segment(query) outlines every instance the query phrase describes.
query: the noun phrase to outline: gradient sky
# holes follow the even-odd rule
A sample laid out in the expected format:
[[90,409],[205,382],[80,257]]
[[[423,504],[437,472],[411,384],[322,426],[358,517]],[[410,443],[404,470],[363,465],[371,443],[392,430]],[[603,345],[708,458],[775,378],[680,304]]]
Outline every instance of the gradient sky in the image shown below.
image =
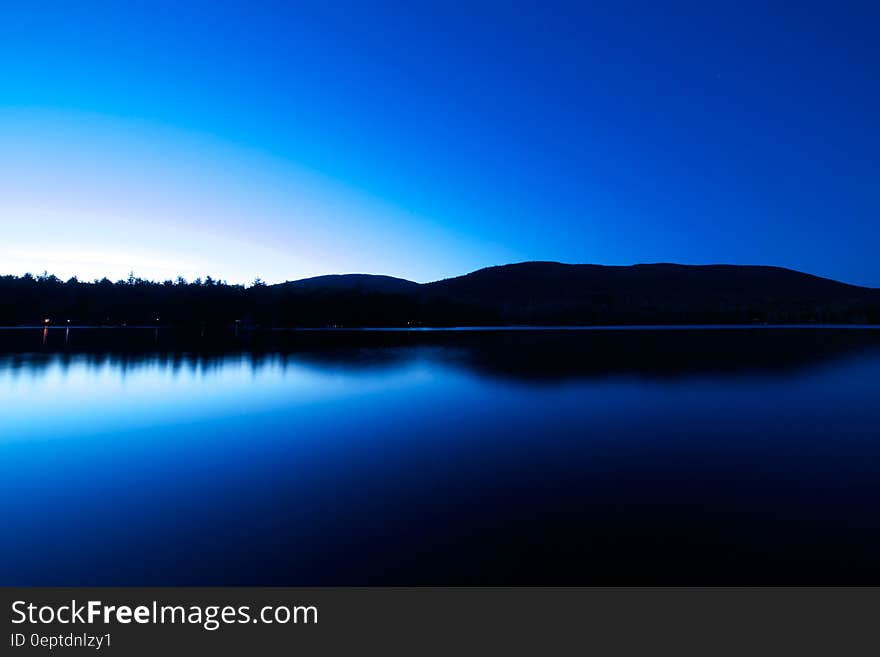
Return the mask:
[[0,2],[0,271],[121,278],[130,270],[146,278],[207,275],[245,283],[259,276],[271,282],[338,272],[386,273],[425,282],[489,265],[531,259],[612,264],[654,262],[774,264],[880,288],[880,38],[880,3],[452,2],[78,2]]

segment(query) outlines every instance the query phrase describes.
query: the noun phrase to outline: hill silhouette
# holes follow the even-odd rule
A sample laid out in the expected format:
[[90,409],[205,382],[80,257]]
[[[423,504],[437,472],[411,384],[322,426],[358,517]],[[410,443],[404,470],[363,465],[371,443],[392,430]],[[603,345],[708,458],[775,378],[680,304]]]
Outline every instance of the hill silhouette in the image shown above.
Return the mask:
[[418,288],[419,284],[408,280],[384,275],[362,274],[336,274],[319,276],[282,283],[274,286],[305,292],[315,292],[322,291],[331,292],[344,290],[349,291],[355,290],[365,293],[398,293],[411,292]]
[[466,275],[425,285],[428,298],[493,316],[503,323],[576,324],[631,323],[703,323],[764,321],[785,323],[818,321],[865,322],[875,316],[880,291],[851,285],[783,268],[762,266],[649,264],[625,266],[575,265],[552,262],[527,262],[482,269]]
[[121,325],[185,325],[246,328],[301,327],[548,325],[767,323],[880,323],[880,290],[851,285],[783,268],[760,266],[649,264],[629,266],[572,265],[553,262],[527,262],[482,269],[462,276],[423,284],[389,276],[358,274],[321,276],[278,284],[230,285],[211,279],[156,283],[132,277],[122,281],[62,281],[51,275],[0,278],[0,325],[60,324]]

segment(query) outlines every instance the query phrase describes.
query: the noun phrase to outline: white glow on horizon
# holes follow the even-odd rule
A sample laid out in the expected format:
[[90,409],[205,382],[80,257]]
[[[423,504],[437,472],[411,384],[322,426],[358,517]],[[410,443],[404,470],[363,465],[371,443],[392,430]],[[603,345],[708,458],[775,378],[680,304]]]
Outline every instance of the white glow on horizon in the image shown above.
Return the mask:
[[125,278],[130,271],[143,278],[161,281],[181,275],[190,280],[208,275],[234,283],[250,283],[256,276],[271,283],[327,273],[384,273],[422,281],[484,265],[486,245],[473,244],[437,224],[282,159],[207,136],[177,131],[166,126],[88,115],[9,109],[0,111],[0,203],[0,274],[48,273],[67,279]]

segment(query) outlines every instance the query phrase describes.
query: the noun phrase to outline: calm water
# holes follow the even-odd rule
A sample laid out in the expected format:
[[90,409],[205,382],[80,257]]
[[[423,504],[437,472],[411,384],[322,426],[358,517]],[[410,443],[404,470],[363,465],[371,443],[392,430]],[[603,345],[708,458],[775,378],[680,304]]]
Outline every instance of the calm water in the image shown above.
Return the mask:
[[880,583],[880,331],[775,330],[531,332],[438,334],[274,335],[234,342],[183,341],[150,332],[4,331],[0,344],[0,584],[671,584]]

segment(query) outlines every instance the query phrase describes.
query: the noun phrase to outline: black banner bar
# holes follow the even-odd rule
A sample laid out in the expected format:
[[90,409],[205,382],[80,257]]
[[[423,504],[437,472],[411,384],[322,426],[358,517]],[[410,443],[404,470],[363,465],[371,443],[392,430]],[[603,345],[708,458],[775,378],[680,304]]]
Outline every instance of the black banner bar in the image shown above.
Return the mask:
[[837,654],[877,653],[877,613],[880,608],[880,588],[749,588],[156,588],[1,588],[5,634],[1,654],[222,655],[265,654],[353,654],[418,655],[426,652],[452,654],[566,654],[639,655],[798,654],[804,651]]

